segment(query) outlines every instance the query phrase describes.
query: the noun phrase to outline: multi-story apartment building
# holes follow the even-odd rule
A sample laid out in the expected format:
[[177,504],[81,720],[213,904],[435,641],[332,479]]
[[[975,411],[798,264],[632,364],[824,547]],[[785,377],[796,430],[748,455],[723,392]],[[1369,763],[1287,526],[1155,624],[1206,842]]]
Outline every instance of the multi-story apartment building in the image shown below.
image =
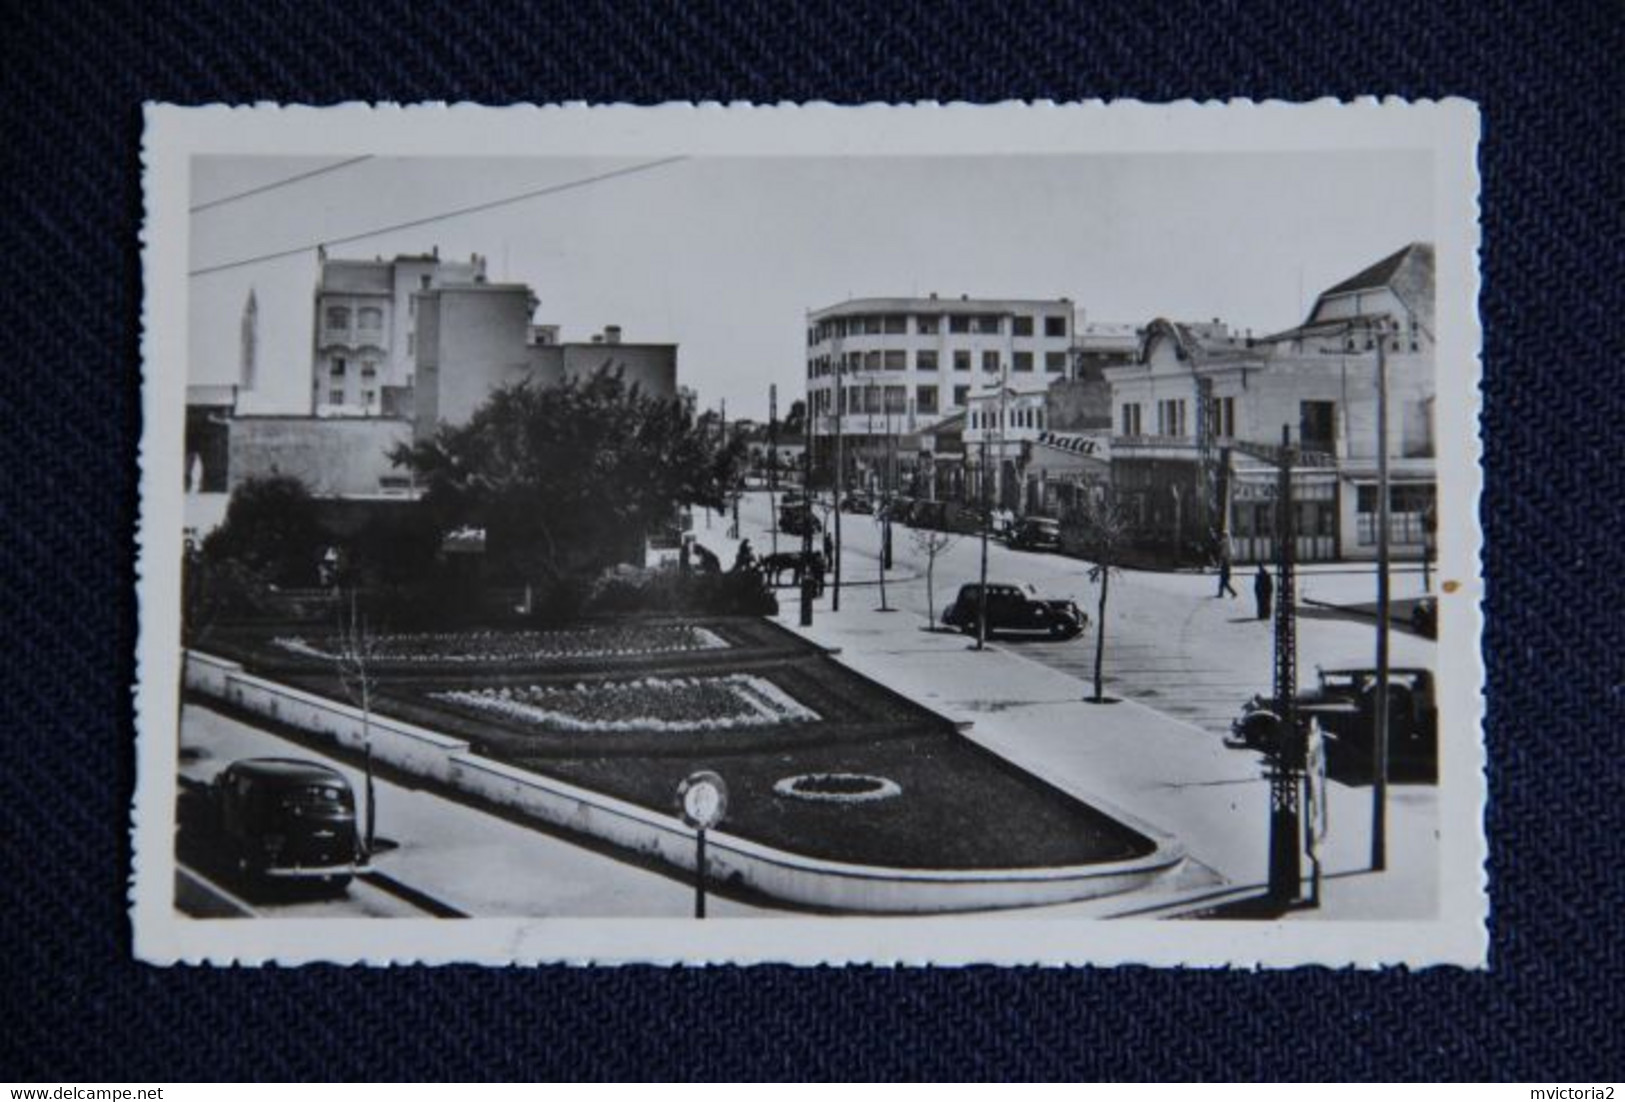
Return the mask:
[[389,456],[398,446],[431,436],[441,423],[464,423],[498,386],[528,379],[547,386],[602,370],[617,372],[649,396],[676,397],[677,345],[623,342],[620,326],[609,325],[586,342],[561,341],[559,326],[532,323],[539,300],[527,284],[487,282],[484,257],[474,256],[467,264],[441,261],[437,253],[384,260],[346,260],[320,254],[316,298],[311,410],[245,413],[235,407],[223,418],[198,399],[195,437],[207,441],[208,414],[228,425],[224,461],[200,444],[196,450],[204,481],[234,486],[249,478],[274,472],[296,476],[319,498],[409,497],[414,491],[407,473],[393,466]]
[[[1391,540],[1397,555],[1421,556],[1425,547],[1434,495],[1433,403],[1436,387],[1433,324],[1433,246],[1415,242],[1320,294],[1302,325],[1264,338],[1238,337],[1217,327],[1192,327],[1160,319],[1147,326],[1134,363],[1106,369],[1116,421],[1111,442],[1111,477],[1119,498],[1130,509],[1146,539],[1174,558],[1197,559],[1223,544],[1238,562],[1274,556],[1276,453],[1285,436],[1299,453],[1295,478],[1297,555],[1304,560],[1371,557],[1376,553],[1377,451],[1385,446],[1390,466]],[[1387,441],[1377,441],[1377,342],[1387,363],[1389,415]]]
[[417,333],[416,296],[421,292],[448,286],[470,286],[485,283],[485,259],[475,254],[466,263],[440,259],[438,249],[429,254],[367,259],[329,258],[323,249],[318,254],[319,271],[314,296],[314,324],[310,413],[324,417],[399,417],[412,415],[407,400],[414,382]]
[[875,298],[850,300],[811,312],[807,324],[807,382],[816,466],[827,474],[832,469],[833,441],[839,431],[849,480],[884,463],[895,473],[900,452],[906,468],[915,464],[918,436],[944,419],[964,413],[974,391],[996,383],[1007,371],[1014,383],[1031,380],[1041,388],[1049,380],[1069,377],[1075,307],[1069,299],[947,299],[932,295],[925,298]]

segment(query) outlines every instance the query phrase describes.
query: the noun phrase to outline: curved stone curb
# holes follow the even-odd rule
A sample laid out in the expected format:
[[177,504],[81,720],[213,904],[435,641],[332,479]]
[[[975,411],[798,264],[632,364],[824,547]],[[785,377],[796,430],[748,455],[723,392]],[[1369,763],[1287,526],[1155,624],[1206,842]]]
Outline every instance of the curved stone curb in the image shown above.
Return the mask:
[[[1073,902],[1145,887],[1184,858],[1182,847],[1159,835],[1148,835],[1156,846],[1149,855],[1125,861],[1046,868],[966,870],[893,868],[831,861],[782,850],[721,831],[707,832],[709,876],[714,882],[753,890],[769,897],[811,908],[886,914],[915,914],[1000,909]],[[680,869],[695,869],[695,833],[678,818],[476,754],[467,742],[376,713],[369,723],[373,756],[397,769],[560,828],[589,836]],[[361,712],[357,708],[245,672],[239,664],[194,651],[187,662],[187,687],[246,711],[320,735],[350,750],[362,749]]]

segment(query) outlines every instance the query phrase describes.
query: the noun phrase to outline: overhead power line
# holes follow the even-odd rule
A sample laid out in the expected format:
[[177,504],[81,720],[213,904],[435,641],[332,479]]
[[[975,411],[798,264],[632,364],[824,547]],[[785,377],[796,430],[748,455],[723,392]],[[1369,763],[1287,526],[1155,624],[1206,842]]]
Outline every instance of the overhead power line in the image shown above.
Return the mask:
[[322,175],[372,159],[374,155],[362,155],[274,181],[236,193],[193,205],[189,209],[189,213],[197,213],[311,178]]
[[536,198],[581,188],[612,179],[640,173],[687,159],[679,155],[664,158],[526,191],[518,194],[445,211],[432,215],[377,227],[351,234],[192,270],[188,274],[195,277],[243,267],[262,262],[298,255],[320,246],[333,246],[351,243],[386,233],[415,228],[461,216],[490,210]]

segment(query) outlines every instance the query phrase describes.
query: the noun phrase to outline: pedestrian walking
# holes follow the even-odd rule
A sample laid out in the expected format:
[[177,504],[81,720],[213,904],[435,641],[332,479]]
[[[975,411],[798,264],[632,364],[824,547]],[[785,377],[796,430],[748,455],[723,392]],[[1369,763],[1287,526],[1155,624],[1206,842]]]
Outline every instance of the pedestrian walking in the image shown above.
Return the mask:
[[1218,570],[1218,588],[1214,598],[1221,598],[1227,593],[1232,599],[1239,595],[1232,585],[1232,565],[1228,556],[1224,555],[1220,558]]
[[1266,620],[1271,616],[1274,587],[1273,579],[1263,564],[1260,564],[1254,582],[1254,589],[1257,606],[1257,619]]
[[826,563],[831,563],[834,559],[834,545],[832,536],[827,530],[823,535],[823,544],[824,556]]

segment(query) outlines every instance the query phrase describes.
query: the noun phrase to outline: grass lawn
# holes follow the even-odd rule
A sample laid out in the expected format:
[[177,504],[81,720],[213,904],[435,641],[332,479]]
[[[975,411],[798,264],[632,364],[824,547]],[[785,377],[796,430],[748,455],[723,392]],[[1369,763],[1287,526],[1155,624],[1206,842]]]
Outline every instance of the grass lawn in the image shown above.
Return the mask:
[[[467,739],[486,756],[664,812],[673,811],[677,783],[696,769],[714,769],[728,781],[731,800],[722,830],[775,847],[829,860],[906,868],[993,869],[1066,866],[1121,860],[1150,853],[1152,841],[973,744],[932,713],[840,666],[808,643],[764,620],[707,617],[698,636],[663,622],[647,638],[668,642],[701,639],[707,645],[585,657],[599,638],[624,641],[639,637],[622,622],[600,636],[576,632],[556,646],[532,631],[522,639],[486,639],[478,644],[501,660],[471,663],[469,639],[393,640],[394,660],[379,663],[378,711]],[[252,671],[344,700],[330,661],[271,641],[290,635],[286,629],[239,630],[209,650],[240,660]],[[785,778],[814,773],[848,773],[884,777],[902,790],[890,798],[859,802],[809,800],[774,791]],[[456,656],[439,663],[424,656],[432,645],[444,645]]]

